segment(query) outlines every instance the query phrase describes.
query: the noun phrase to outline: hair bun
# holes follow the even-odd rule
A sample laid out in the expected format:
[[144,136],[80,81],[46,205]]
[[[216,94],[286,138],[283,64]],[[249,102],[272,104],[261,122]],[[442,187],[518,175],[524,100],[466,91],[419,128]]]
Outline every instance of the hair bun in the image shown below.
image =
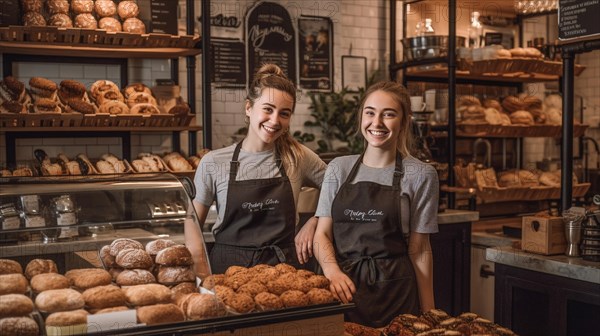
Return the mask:
[[268,64],[263,64],[258,70],[256,74],[258,79],[259,78],[263,79],[262,78],[273,75],[284,76],[286,76],[285,75],[283,71],[280,67],[275,64],[270,63]]

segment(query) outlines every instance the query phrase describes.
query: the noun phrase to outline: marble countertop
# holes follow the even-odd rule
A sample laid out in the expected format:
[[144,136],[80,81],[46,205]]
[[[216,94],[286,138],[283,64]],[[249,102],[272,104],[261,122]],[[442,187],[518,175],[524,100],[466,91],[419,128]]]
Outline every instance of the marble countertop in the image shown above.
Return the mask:
[[438,224],[448,224],[466,222],[471,222],[479,220],[479,212],[475,211],[457,210],[452,209],[448,209],[438,214]]
[[594,262],[588,261],[578,258],[568,257],[564,255],[557,255],[547,256],[535,254],[508,246],[502,246],[498,247],[486,248],[486,260],[506,265],[568,278],[600,284],[600,262]]

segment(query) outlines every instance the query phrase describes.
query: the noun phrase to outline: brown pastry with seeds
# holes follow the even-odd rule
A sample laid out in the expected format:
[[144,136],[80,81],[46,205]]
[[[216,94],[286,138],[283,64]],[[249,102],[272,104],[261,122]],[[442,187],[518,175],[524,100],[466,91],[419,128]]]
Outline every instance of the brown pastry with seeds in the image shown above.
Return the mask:
[[283,309],[284,307],[283,302],[279,296],[268,292],[262,292],[258,294],[254,297],[254,299],[258,309],[265,311]]
[[246,294],[249,296],[253,298],[258,294],[262,292],[266,292],[268,291],[267,287],[260,283],[255,281],[251,281],[239,287],[236,292],[239,294]]
[[49,26],[53,26],[65,28],[71,28],[73,27],[73,23],[71,19],[67,14],[62,13],[58,13],[53,15],[49,18],[48,23]]
[[34,98],[34,102],[38,98],[49,98],[54,99],[58,88],[57,84],[54,82],[45,78],[39,77],[32,77],[29,82],[30,89]]
[[346,333],[353,336],[379,336],[382,334],[379,330],[351,322],[344,322],[344,329],[345,333]]
[[33,110],[36,113],[61,113],[61,110],[57,102],[54,100],[46,98],[40,98],[35,101],[34,105]]
[[67,101],[67,105],[72,112],[80,113],[85,114],[96,114],[98,111],[98,109],[94,104],[88,103],[82,100],[74,99],[72,99]]
[[52,15],[61,13],[64,14],[68,14],[69,12],[69,8],[70,8],[68,0],[47,0],[46,4],[47,6],[48,12]]
[[72,0],[71,2],[71,6],[72,10],[75,14],[92,13],[94,9],[94,1],[92,0]]
[[77,81],[73,80],[62,80],[59,86],[58,95],[62,102],[65,103],[69,100],[74,99],[83,100],[86,92],[86,87],[81,83]]
[[23,19],[23,25],[26,26],[46,26],[47,24],[45,19],[42,14],[41,14],[37,12],[26,12],[23,16],[22,21]]
[[320,288],[314,288],[309,291],[308,290],[307,296],[310,304],[321,304],[330,303],[335,301],[335,299],[331,292],[329,290]]
[[203,287],[210,290],[214,288],[217,285],[224,285],[225,275],[223,274],[214,274],[206,277],[202,282],[202,287]]
[[118,5],[118,11],[119,17],[123,20],[136,17],[139,15],[139,10],[138,5],[134,2],[136,1],[121,1]]
[[123,30],[124,32],[140,34],[145,34],[146,30],[144,23],[140,20],[136,18],[127,18],[123,23]]
[[285,307],[288,308],[305,306],[309,304],[309,300],[307,295],[301,291],[293,290],[288,290],[280,295]]
[[78,14],[75,18],[74,22],[74,26],[77,28],[92,29],[97,29],[98,25],[97,21],[94,16],[90,13],[81,13],[83,14]]
[[227,276],[225,279],[225,285],[232,288],[232,289],[236,290],[242,286],[243,285],[247,283],[252,279],[248,273],[246,272],[240,272],[231,276]]
[[109,0],[96,0],[95,3],[94,7],[95,9],[95,13],[100,17],[111,17],[115,15],[117,11],[117,7],[115,3],[113,1]]
[[23,102],[24,97],[26,93],[25,90],[25,85],[12,76],[6,76],[0,84],[0,101],[4,100],[5,101],[10,101]]
[[294,273],[297,271],[296,268],[288,264],[284,263],[280,263],[275,266],[275,270],[276,269],[281,273]]
[[271,268],[266,268],[260,271],[258,274],[261,274],[255,279],[258,281],[262,283],[262,284],[266,284],[269,282],[277,280],[278,278],[281,274],[278,270],[273,267],[269,267]]
[[235,294],[228,297],[226,302],[224,303],[232,310],[237,313],[244,314],[248,313],[254,310],[255,306],[255,302],[249,295],[245,294]]
[[99,20],[98,25],[100,29],[104,29],[108,32],[118,32],[122,31],[122,26],[120,22],[116,19],[112,17],[104,17]]
[[307,281],[312,287],[317,288],[328,288],[330,284],[330,281],[325,276],[321,275],[313,275],[307,279]]

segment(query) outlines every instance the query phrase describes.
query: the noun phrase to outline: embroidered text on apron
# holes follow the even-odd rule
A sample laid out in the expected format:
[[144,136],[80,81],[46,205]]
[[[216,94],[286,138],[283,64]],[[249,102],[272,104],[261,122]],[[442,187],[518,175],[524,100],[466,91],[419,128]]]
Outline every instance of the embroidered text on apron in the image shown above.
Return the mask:
[[297,265],[294,243],[295,227],[295,204],[291,184],[283,166],[278,151],[275,152],[276,163],[282,177],[236,181],[239,164],[238,158],[241,147],[241,141],[235,148],[230,166],[226,208],[223,219],[222,226],[215,232],[215,243],[210,255],[210,260],[212,272],[217,274],[224,273],[229,266],[236,265],[248,267],[262,263],[273,265],[284,262]]
[[414,270],[407,253],[407,244],[404,238],[400,221],[400,203],[401,191],[400,187],[403,170],[401,154],[397,153],[393,185],[387,186],[372,182],[363,181],[352,184],[363,158],[364,154],[360,156],[334,199],[332,207],[334,244],[340,267],[353,281],[357,289],[352,298],[357,307],[346,315],[346,320],[374,327],[384,327],[396,316],[402,313],[418,314],[419,308],[418,294]]

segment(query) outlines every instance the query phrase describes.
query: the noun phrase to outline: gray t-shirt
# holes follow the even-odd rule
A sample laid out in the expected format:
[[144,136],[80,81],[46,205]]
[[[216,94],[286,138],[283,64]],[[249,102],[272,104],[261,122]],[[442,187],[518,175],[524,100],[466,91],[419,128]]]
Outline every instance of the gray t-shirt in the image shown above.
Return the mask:
[[[235,144],[227,147],[209,152],[203,157],[197,170],[194,179],[196,190],[195,201],[209,207],[217,197],[217,218],[213,228],[213,232],[221,225],[225,212],[229,179],[230,165],[235,147]],[[286,166],[286,173],[290,180],[296,205],[298,201],[298,196],[302,187],[309,187],[320,188],[324,175],[326,165],[313,151],[302,145],[304,157],[292,171]],[[281,176],[275,161],[274,149],[256,153],[246,152],[241,148],[238,159],[240,163],[236,180],[266,179]],[[299,217],[296,212],[296,224]]]
[[[401,191],[404,196],[401,213],[403,222],[409,221],[411,232],[426,233],[433,233],[438,232],[438,223],[437,219],[439,184],[437,172],[432,166],[422,162],[415,158],[409,156],[403,160],[405,173],[401,181]],[[331,217],[332,203],[341,186],[347,179],[353,166],[360,156],[356,155],[335,158],[329,163],[321,189],[316,215],[320,217]],[[392,186],[395,164],[384,168],[372,168],[361,163],[357,173],[352,183],[367,181]]]

